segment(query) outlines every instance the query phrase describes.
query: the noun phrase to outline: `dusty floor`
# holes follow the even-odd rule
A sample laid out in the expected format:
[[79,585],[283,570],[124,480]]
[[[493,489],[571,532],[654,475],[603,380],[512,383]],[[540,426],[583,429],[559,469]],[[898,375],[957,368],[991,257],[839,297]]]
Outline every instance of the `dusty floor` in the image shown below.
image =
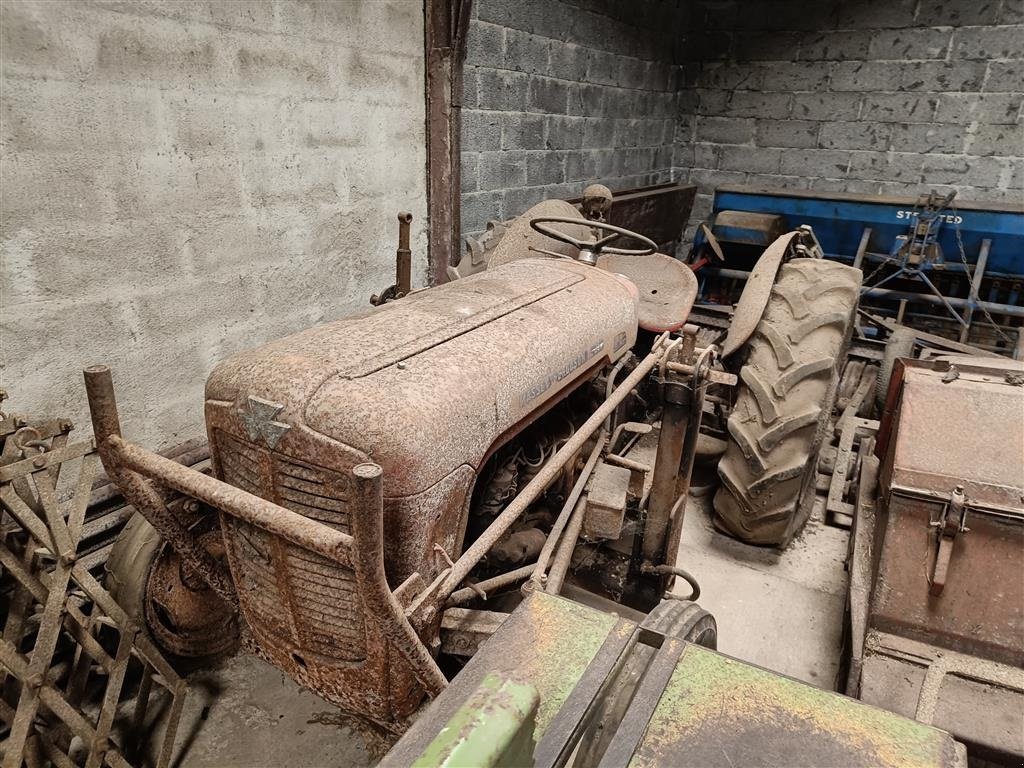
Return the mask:
[[[825,688],[832,688],[840,655],[840,633],[846,588],[843,564],[848,533],[825,525],[814,516],[802,534],[785,552],[746,546],[714,531],[710,521],[707,499],[690,499],[679,563],[697,577],[703,589],[701,604],[715,615],[719,628],[719,651]],[[215,668],[191,675],[192,688],[179,729],[176,765],[200,768],[319,766],[366,766],[376,763],[362,735],[347,725],[336,708],[296,685],[282,673],[254,656],[238,655]]]
[[[841,634],[847,582],[844,566],[849,532],[823,524],[820,514],[814,513],[802,532],[784,552],[746,545],[714,530],[709,513],[710,503],[702,501],[688,506],[678,564],[696,577],[703,588],[699,603],[716,617],[718,628],[718,651],[826,689],[833,689],[841,653]],[[685,584],[677,590],[684,595],[688,588]]]
[[345,724],[338,709],[297,685],[281,672],[255,656],[242,654],[227,660],[215,669],[194,673],[188,678],[191,686],[179,727],[173,765],[179,768],[288,768],[329,766],[358,768],[375,764],[362,737]]

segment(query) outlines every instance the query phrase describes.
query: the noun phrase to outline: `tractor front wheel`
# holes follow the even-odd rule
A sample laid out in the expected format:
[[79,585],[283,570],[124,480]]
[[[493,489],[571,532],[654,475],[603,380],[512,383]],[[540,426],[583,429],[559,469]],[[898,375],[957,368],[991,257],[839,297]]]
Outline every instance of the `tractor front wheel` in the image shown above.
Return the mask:
[[[136,512],[129,520],[116,541],[106,564],[106,584],[115,600],[149,634],[150,638],[162,651],[177,659],[201,660],[219,656],[233,650],[239,643],[238,615],[190,569],[143,516]],[[211,555],[223,556],[223,545],[216,515],[208,515],[193,526],[192,531]]]

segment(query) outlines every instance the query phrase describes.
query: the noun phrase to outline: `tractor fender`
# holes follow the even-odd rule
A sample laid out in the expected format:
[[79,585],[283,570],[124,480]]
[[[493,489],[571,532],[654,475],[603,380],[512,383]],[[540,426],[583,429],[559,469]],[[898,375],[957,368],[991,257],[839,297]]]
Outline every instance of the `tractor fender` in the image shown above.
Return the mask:
[[754,332],[765,310],[780,267],[794,239],[799,235],[799,231],[793,231],[777,238],[764,252],[758,260],[750,274],[733,314],[728,333],[723,345],[721,356],[724,360],[742,347]]

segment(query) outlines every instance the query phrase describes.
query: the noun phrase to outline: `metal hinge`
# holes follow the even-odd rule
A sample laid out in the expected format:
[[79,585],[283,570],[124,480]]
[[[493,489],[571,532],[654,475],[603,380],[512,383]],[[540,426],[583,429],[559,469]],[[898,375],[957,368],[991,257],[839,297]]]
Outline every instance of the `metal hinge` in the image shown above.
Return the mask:
[[936,529],[936,539],[933,562],[929,575],[929,593],[933,596],[941,595],[948,577],[950,562],[956,538],[971,529],[966,527],[967,515],[967,502],[963,485],[957,485],[950,495],[948,503],[944,505],[939,519],[930,522],[930,526]]
[[824,258],[823,250],[811,226],[805,224],[798,227],[797,234],[793,248],[795,257],[800,257],[821,259]]

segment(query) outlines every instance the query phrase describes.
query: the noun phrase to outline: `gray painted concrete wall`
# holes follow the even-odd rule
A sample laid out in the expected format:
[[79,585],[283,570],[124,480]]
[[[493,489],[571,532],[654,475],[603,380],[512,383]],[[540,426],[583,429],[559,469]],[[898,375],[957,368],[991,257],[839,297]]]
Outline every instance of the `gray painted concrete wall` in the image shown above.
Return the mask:
[[6,2],[2,3],[2,141],[0,377],[17,412],[72,417],[79,435],[89,432],[80,370],[89,363],[108,363],[114,370],[127,435],[155,449],[202,434],[202,384],[215,363],[234,352],[366,306],[368,295],[392,283],[398,209],[414,212],[415,282],[422,284],[426,266],[423,6],[416,0],[347,0],[331,2]]
[[809,3],[797,0],[750,3],[737,0],[707,0],[689,4],[679,51],[683,58],[679,140],[676,156],[677,176],[701,185],[693,220],[707,215],[714,186],[739,183],[812,190],[916,195],[932,188],[957,189],[960,199],[995,202],[1024,200],[1024,124],[1021,117],[1024,94],[1024,3],[1020,0],[870,0]]
[[487,220],[513,217],[545,197],[578,197],[586,181],[598,178],[614,189],[625,189],[671,179],[676,112],[672,62],[673,26],[676,17],[673,4],[649,0],[628,3],[605,0],[474,0],[464,79],[462,147],[462,232],[480,232]]

